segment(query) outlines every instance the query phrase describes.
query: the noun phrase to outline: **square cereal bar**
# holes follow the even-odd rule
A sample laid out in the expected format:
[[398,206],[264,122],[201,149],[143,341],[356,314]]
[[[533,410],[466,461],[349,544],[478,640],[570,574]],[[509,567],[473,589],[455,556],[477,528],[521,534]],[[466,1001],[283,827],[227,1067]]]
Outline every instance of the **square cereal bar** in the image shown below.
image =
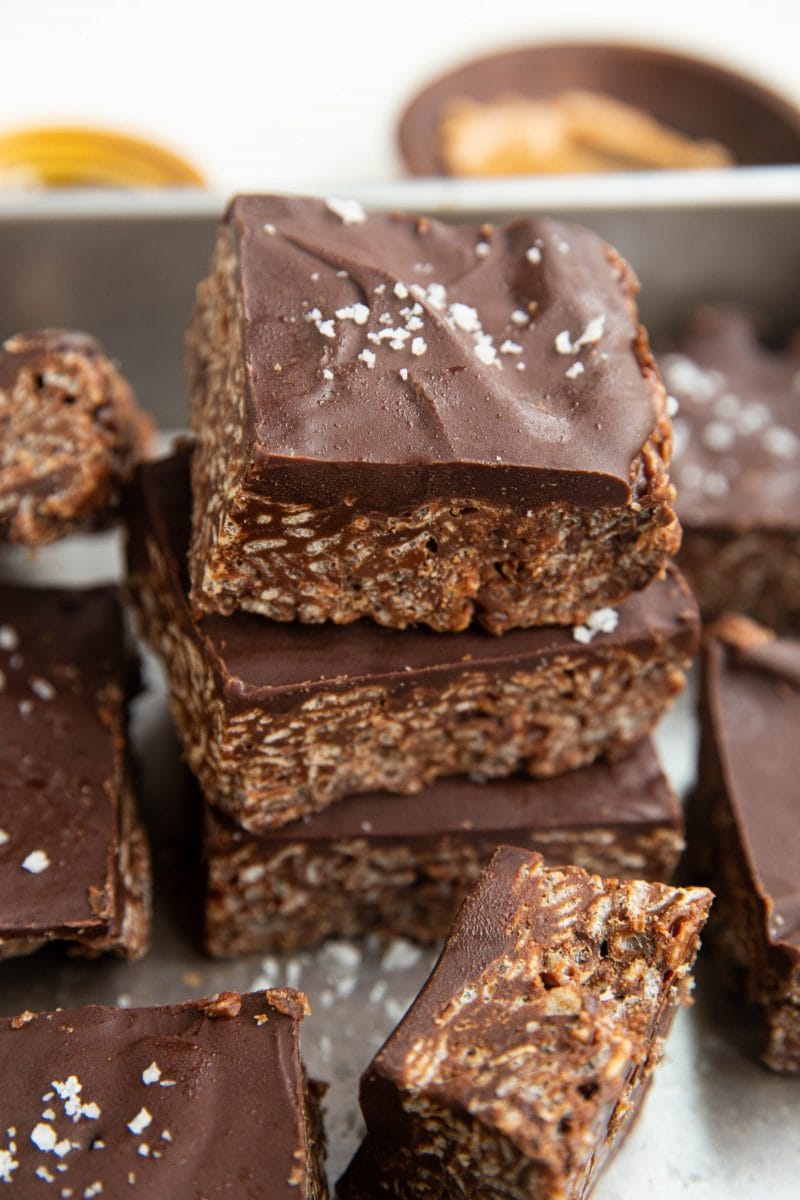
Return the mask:
[[327,1194],[322,1167],[323,1142],[315,1087],[306,1083],[299,1052],[299,1022],[308,1010],[305,996],[286,988],[244,995],[229,992],[210,999],[151,1008],[123,1009],[92,1006],[37,1014],[29,1012],[0,1021],[0,1106],[4,1125],[0,1141],[0,1181],[13,1185],[8,1194],[31,1200],[60,1197],[112,1200],[142,1195],[151,1200],[184,1200],[227,1196],[250,1200],[324,1200]]
[[164,661],[170,681],[172,705],[186,758],[208,796],[244,828],[256,833],[316,811],[349,794],[383,790],[405,793],[417,792],[441,775],[472,773],[486,779],[523,769],[537,777],[561,773],[605,755],[615,759],[648,733],[685,681],[684,672],[697,647],[697,609],[680,577],[671,572],[587,626],[512,631],[500,640],[478,629],[447,637],[424,630],[390,631],[367,621],[341,628],[272,622],[248,613],[194,619],[189,606],[185,568],[189,521],[188,449],[172,459],[140,468],[130,506],[129,581],[145,634]]
[[396,629],[424,623],[439,631],[462,631],[474,617],[495,634],[520,626],[575,623],[647,585],[677,548],[679,535],[667,473],[670,433],[665,394],[635,310],[636,278],[614,250],[588,230],[539,218],[518,220],[501,228],[450,225],[411,216],[366,213],[357,203],[243,195],[233,201],[220,228],[210,275],[200,287],[188,341],[192,423],[199,445],[193,468],[194,521],[190,552],[191,600],[196,613],[247,610],[281,621],[348,623],[364,616]]

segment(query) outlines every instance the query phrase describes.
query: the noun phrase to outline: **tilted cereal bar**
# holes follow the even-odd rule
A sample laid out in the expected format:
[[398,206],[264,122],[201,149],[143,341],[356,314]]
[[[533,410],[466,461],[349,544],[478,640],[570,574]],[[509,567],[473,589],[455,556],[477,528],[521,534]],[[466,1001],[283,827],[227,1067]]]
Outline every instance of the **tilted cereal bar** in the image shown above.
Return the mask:
[[574,868],[545,869],[537,854],[505,847],[498,850],[463,905],[437,965],[416,1001],[367,1069],[360,1085],[367,1138],[337,1190],[342,1200],[483,1197],[492,1200],[582,1200],[638,1108],[677,1006],[688,999],[690,972],[712,895],[704,888],[678,889],[655,883],[609,881]]

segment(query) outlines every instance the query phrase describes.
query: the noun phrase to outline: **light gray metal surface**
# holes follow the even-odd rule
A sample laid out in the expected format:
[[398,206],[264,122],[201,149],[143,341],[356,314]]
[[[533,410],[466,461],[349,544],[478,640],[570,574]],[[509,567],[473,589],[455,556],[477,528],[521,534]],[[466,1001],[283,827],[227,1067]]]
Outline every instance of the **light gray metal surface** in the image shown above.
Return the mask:
[[[312,1073],[331,1082],[326,1111],[332,1178],[342,1170],[359,1139],[357,1100],[357,1075],[408,1004],[430,968],[435,954],[398,943],[387,952],[372,944],[337,943],[308,955],[213,963],[198,949],[199,881],[196,876],[197,827],[166,713],[160,670],[150,658],[146,664],[147,690],[134,704],[134,739],[141,765],[144,809],[154,842],[156,874],[154,947],[148,959],[132,965],[109,959],[91,963],[68,959],[57,949],[0,964],[0,1014],[92,1002],[139,1004],[170,1002],[210,992],[288,982],[307,990],[313,1010],[303,1034],[304,1053]],[[597,1200],[797,1200],[800,1188],[800,1081],[778,1078],[757,1065],[752,1018],[721,992],[711,963],[701,958],[696,1007],[679,1017],[643,1114],[595,1193]],[[182,214],[59,219],[58,214],[4,219],[0,211],[0,332],[57,320],[85,325],[103,336],[140,384],[141,394],[165,424],[184,420],[179,379],[182,330],[193,286],[207,259],[215,216],[191,212]],[[645,282],[645,307],[653,324],[667,328],[696,301],[727,295],[756,300],[784,326],[800,325],[800,207],[784,197],[779,203],[650,212],[613,210],[580,215],[607,234],[613,231]],[[33,562],[17,551],[0,557],[0,576],[81,584],[112,577],[119,572],[119,548],[114,535],[78,539],[46,549]],[[664,766],[682,793],[693,779],[696,732],[691,695],[686,695],[657,734]],[[413,206],[403,189],[395,189],[392,206]]]

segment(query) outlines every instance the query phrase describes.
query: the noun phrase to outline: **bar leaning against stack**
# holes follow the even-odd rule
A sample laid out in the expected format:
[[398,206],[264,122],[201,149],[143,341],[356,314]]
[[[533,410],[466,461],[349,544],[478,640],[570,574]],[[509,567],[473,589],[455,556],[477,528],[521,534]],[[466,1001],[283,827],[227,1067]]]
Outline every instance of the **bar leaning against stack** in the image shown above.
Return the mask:
[[[660,772],[641,743],[680,688],[697,643],[697,607],[669,561],[679,538],[667,468],[671,435],[664,392],[635,312],[633,274],[610,247],[586,230],[545,220],[519,220],[504,228],[447,226],[424,218],[367,213],[355,202],[241,196],[232,203],[219,232],[211,273],[201,286],[188,338],[194,445],[140,472],[131,500],[130,579],[145,631],[166,663],[178,732],[207,804],[206,849],[213,884],[207,910],[207,944],[214,954],[309,943],[307,862],[329,891],[331,911],[352,935],[403,918],[402,932],[427,940],[442,935],[485,856],[512,831],[525,844],[581,861],[605,873],[669,875],[681,844],[681,824]],[[614,762],[640,763],[649,832],[625,862],[638,816],[630,793],[600,808],[582,807],[584,783],[615,793]],[[287,869],[281,905],[262,882],[276,854]],[[452,815],[482,806],[487,814],[507,808],[501,827]],[[436,882],[429,929],[419,921]]]

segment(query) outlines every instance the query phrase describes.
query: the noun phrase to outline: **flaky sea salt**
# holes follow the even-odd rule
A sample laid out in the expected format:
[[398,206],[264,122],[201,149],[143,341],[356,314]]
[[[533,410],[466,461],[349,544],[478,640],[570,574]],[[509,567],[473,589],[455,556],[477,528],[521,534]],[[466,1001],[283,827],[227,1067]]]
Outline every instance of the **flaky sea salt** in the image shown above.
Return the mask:
[[480,323],[476,309],[463,303],[452,303],[449,308],[449,315],[456,326],[460,329],[466,332],[474,332],[480,328]]
[[50,682],[41,677],[33,677],[30,681],[31,689],[38,698],[45,701],[52,701],[57,695],[56,690]]
[[48,869],[50,865],[50,860],[45,850],[37,849],[30,852],[21,863],[22,868],[32,874],[39,874]]
[[367,348],[365,348],[358,354],[358,360],[366,365],[368,369],[373,369],[376,361],[376,356],[374,352]]
[[525,256],[528,262],[535,265],[540,263],[542,260],[542,256],[541,249],[537,246],[534,245],[526,251]]
[[344,320],[352,320],[358,325],[364,325],[369,318],[370,312],[368,306],[359,303],[351,306],[345,306],[336,310],[335,314],[337,318]]
[[572,633],[573,639],[582,644],[589,644],[598,633],[611,633],[618,627],[619,615],[615,609],[608,607],[604,607],[597,610],[590,615],[585,624],[573,627]]
[[566,377],[574,380],[584,373],[585,369],[582,362],[574,362],[565,372]]
[[146,1107],[142,1107],[135,1117],[127,1123],[127,1127],[132,1134],[139,1136],[152,1122],[152,1115]]
[[156,1062],[154,1060],[142,1073],[141,1077],[144,1085],[151,1085],[156,1083],[160,1080],[162,1073]]
[[423,338],[418,336],[414,338],[411,343],[411,354],[418,357],[426,353],[427,345]]
[[10,652],[17,650],[19,646],[19,639],[16,630],[8,624],[4,624],[0,626],[0,649]]
[[795,434],[791,430],[777,426],[766,429],[762,435],[762,442],[766,450],[775,457],[792,458],[797,454],[800,442]]
[[367,215],[362,205],[357,200],[332,197],[326,199],[325,203],[327,208],[338,217],[347,226],[366,222]]
[[733,426],[724,422],[715,420],[708,423],[703,430],[701,436],[704,445],[712,451],[720,453],[727,451],[732,447],[736,439],[736,431]]

